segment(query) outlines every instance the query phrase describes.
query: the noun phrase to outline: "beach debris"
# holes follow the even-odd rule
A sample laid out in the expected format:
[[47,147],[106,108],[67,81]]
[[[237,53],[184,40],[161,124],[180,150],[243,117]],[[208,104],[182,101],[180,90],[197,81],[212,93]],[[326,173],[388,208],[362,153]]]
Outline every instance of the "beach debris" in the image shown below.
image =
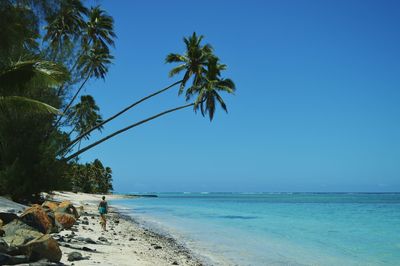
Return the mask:
[[178,265],[180,264],[176,261],[172,262],[172,265]]
[[128,239],[130,240],[128,241],[136,241],[136,239],[132,237]]
[[154,245],[153,248],[156,249],[162,249],[162,246],[158,245]]

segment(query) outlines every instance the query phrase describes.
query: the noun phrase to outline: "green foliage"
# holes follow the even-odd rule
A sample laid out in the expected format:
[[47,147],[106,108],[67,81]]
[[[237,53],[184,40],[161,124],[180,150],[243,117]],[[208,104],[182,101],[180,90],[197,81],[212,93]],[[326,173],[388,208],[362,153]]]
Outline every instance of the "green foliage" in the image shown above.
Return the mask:
[[[69,144],[71,134],[78,134],[102,121],[98,106],[90,95],[82,96],[81,102],[72,107],[65,116],[57,110],[66,105],[69,93],[76,89],[75,85],[83,78],[105,78],[112,58],[107,45],[114,45],[113,19],[98,7],[90,9],[86,8],[80,0],[6,0],[0,2],[0,172],[0,194],[9,194],[14,200],[31,199],[38,196],[39,192],[60,189],[71,189],[76,182],[70,175],[76,164],[69,164],[59,156],[59,151]],[[107,167],[103,169],[100,160],[89,164],[90,171],[100,179],[92,183],[92,191],[107,191],[111,189],[111,169]],[[63,122],[55,126],[58,117],[64,117]],[[45,30],[44,34],[38,30],[43,24]],[[97,23],[96,19],[100,19],[102,23]]]
[[168,63],[182,63],[171,70],[169,74],[170,77],[174,76],[180,73],[185,70],[181,85],[180,84],[179,95],[183,92],[187,82],[194,75],[193,85],[197,85],[203,75],[204,75],[206,66],[209,58],[212,56],[213,50],[210,44],[201,45],[201,42],[204,37],[202,35],[198,36],[195,32],[189,37],[183,39],[186,47],[185,53],[181,55],[182,54],[171,53],[166,57],[165,62]]
[[[81,96],[81,101],[77,104],[71,108],[71,110],[68,115],[69,119],[73,124],[73,129],[71,132],[75,131],[79,135],[93,127],[99,124],[103,121],[101,116],[99,113],[99,107],[97,106],[93,97],[89,95]],[[87,139],[89,139],[90,134],[84,136]],[[97,129],[101,131],[102,127],[100,127]]]
[[[226,65],[220,63],[209,44],[202,45],[203,36],[195,33],[184,39],[186,51],[182,54],[172,53],[166,57],[166,63],[179,63],[169,73],[170,77],[183,73],[183,78],[166,88],[151,94],[134,103],[103,122],[99,108],[91,95],[80,96],[80,103],[74,104],[89,79],[105,79],[113,59],[110,47],[114,46],[115,36],[113,18],[98,6],[88,8],[79,0],[5,0],[0,3],[0,194],[8,194],[17,200],[38,196],[39,192],[58,189],[73,189],[79,191],[95,193],[106,193],[112,190],[112,168],[104,167],[98,159],[90,163],[80,164],[77,156],[97,145],[125,131],[167,114],[193,106],[195,111],[200,110],[204,117],[207,113],[212,121],[218,102],[223,110],[227,111],[227,107],[219,93],[223,92],[233,94],[236,88],[232,80],[221,77],[221,72],[226,69]],[[179,95],[186,89],[186,101],[196,98],[193,102],[161,112],[119,130],[81,149],[80,142],[83,138],[88,139],[94,129],[101,130],[103,125],[140,103],[171,88],[180,83]],[[67,162],[76,159],[71,163]]]
[[84,164],[73,163],[71,169],[70,175],[72,187],[72,190],[77,192],[94,193],[108,193],[113,190],[112,181],[112,171],[110,167],[104,167],[100,160],[96,159],[93,162]]
[[202,115],[204,116],[208,113],[210,121],[213,119],[216,108],[216,102],[218,102],[223,110],[227,113],[227,106],[218,92],[225,92],[229,94],[233,94],[235,90],[235,83],[230,79],[221,78],[221,71],[226,70],[228,66],[219,63],[219,58],[214,55],[212,47],[208,44],[202,45],[201,42],[204,37],[202,35],[198,36],[195,32],[189,37],[183,39],[187,50],[182,55],[174,53],[167,55],[166,59],[166,63],[181,63],[170,71],[169,76],[171,77],[185,71],[179,91],[179,95],[183,92],[187,82],[194,75],[192,84],[186,91],[186,101],[188,101],[195,96],[194,109],[196,111],[200,110]]

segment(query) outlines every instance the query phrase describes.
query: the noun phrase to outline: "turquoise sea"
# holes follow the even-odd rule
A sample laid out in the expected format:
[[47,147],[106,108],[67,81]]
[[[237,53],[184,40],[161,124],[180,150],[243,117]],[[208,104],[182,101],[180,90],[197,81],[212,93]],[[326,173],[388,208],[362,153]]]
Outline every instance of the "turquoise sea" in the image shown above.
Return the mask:
[[214,264],[245,265],[400,265],[400,193],[384,194],[362,193],[189,193],[158,193],[158,198],[144,198],[112,201],[111,204],[122,206],[127,214],[156,229],[171,234]]

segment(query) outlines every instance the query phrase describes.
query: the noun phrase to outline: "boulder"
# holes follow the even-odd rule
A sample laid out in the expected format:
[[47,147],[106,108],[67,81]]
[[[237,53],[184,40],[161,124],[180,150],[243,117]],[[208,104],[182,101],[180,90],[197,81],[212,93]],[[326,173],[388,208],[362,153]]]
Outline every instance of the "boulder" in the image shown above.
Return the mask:
[[9,248],[9,246],[5,240],[1,238],[0,239],[0,253],[7,253]]
[[26,244],[33,240],[43,236],[43,234],[39,232],[31,230],[21,229],[17,231],[17,234],[4,237],[3,236],[3,240],[9,245],[9,250],[14,254],[24,254],[24,252],[20,252],[21,247]]
[[59,212],[55,212],[55,221],[58,226],[64,229],[68,229],[72,227],[75,224],[76,220],[75,216],[70,214]]
[[46,259],[43,259],[35,262],[33,262],[29,263],[29,266],[58,266],[63,265],[65,264],[59,263],[50,262],[50,261]]
[[58,206],[58,207],[55,212],[57,212],[69,214],[73,215],[77,220],[79,217],[78,211],[76,209],[70,201],[62,201]]
[[98,239],[99,241],[104,242],[108,242],[107,238],[106,238],[102,236],[101,235]]
[[45,234],[48,233],[52,232],[54,224],[54,221],[49,217],[44,209],[39,205],[33,205],[33,206],[25,210],[20,217],[20,221],[21,220],[25,223],[36,229],[40,232]]
[[1,220],[3,225],[5,225],[16,219],[18,219],[18,216],[15,214],[14,213],[0,212],[0,220]]
[[76,251],[69,253],[68,256],[68,261],[75,261],[82,260],[83,258],[82,254],[78,252],[74,252]]
[[19,220],[15,220],[10,223],[4,226],[3,229],[5,233],[5,237],[3,237],[3,239],[9,246],[14,247],[18,247],[34,239],[43,235],[43,234],[37,231],[32,227]]
[[29,261],[27,257],[24,255],[20,255],[12,256],[4,253],[0,253],[0,265],[13,265],[25,263]]
[[36,261],[42,259],[46,259],[52,262],[60,262],[62,255],[61,249],[60,249],[57,241],[53,239],[50,235],[46,234],[34,239],[27,243],[22,247],[24,254],[28,256],[31,261]]
[[42,205],[43,208],[48,209],[54,212],[58,207],[58,203],[51,201],[45,201]]

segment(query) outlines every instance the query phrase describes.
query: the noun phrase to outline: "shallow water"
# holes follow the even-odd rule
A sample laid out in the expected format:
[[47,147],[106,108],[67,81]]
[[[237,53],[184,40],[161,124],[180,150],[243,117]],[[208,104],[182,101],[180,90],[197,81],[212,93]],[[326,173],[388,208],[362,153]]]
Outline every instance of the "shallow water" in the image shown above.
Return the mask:
[[188,245],[218,264],[259,265],[400,265],[400,194],[359,194],[355,193],[341,194],[299,193],[260,193],[256,194],[246,193],[160,193],[158,198],[145,198],[115,201],[111,203],[127,207],[130,214],[136,218],[157,227],[170,232]]

